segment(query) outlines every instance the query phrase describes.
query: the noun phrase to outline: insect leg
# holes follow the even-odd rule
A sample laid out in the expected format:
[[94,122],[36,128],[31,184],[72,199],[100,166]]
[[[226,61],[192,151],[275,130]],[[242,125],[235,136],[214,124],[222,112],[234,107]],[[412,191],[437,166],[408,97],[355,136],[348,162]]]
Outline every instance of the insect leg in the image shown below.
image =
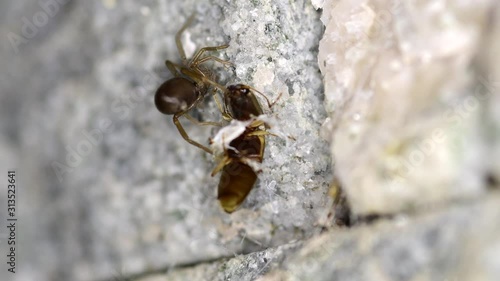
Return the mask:
[[225,68],[232,66],[234,66],[234,64],[232,62],[225,60],[219,58],[214,56],[207,56],[197,61],[192,63],[191,66],[198,69],[198,66],[201,64],[211,60],[216,61],[224,65]]
[[188,135],[184,129],[182,125],[179,121],[179,117],[185,114],[186,112],[187,111],[183,111],[183,112],[176,114],[173,115],[173,121],[174,123],[184,140],[193,145],[205,151],[210,154],[213,154],[212,150],[205,146],[191,139]]
[[165,62],[166,66],[172,74],[173,75],[176,77],[180,76],[179,75],[179,71],[176,69],[179,68],[180,70],[181,66],[176,64],[169,60],[168,60],[166,61]]
[[191,60],[190,65],[196,65],[199,58],[199,57],[207,51],[215,51],[228,48],[230,46],[228,44],[224,45],[211,47],[205,47],[198,50],[195,54]]
[[212,178],[214,176],[227,165],[231,163],[233,160],[230,158],[226,156],[224,156],[224,157],[217,165],[214,169],[211,174]]
[[176,43],[179,54],[182,60],[183,64],[186,64],[187,62],[186,54],[182,45],[181,38],[182,34],[187,27],[192,23],[194,19],[195,13],[193,13],[187,20],[181,28],[176,34],[175,39],[176,37]]
[[196,125],[207,126],[216,126],[221,127],[223,124],[221,122],[207,121],[199,121],[194,118],[190,115],[188,114],[186,114],[183,116],[194,124]]

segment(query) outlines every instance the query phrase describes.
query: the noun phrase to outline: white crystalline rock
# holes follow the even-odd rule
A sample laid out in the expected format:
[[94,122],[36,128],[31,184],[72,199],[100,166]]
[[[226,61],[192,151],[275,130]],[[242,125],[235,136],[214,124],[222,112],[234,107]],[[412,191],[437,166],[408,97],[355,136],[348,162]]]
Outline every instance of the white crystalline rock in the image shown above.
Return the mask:
[[253,78],[254,82],[256,85],[255,81],[256,82],[263,86],[271,85],[274,80],[275,76],[273,70],[275,67],[270,65],[267,65],[263,66],[259,66],[256,71]]
[[331,149],[335,164],[335,173],[340,180],[355,213],[360,214],[397,212],[431,203],[440,203],[459,198],[474,197],[484,192],[485,150],[479,127],[485,126],[481,119],[483,109],[473,89],[477,82],[473,74],[474,58],[484,52],[481,48],[482,40],[494,0],[468,1],[459,0],[391,1],[359,0],[353,1],[325,1],[322,20],[326,27],[324,36],[320,43],[318,59],[321,72],[324,76],[325,94],[325,106],[329,116],[322,133],[331,143]]
[[314,8],[317,9],[321,9],[323,7],[324,3],[325,0],[311,0],[311,2]]

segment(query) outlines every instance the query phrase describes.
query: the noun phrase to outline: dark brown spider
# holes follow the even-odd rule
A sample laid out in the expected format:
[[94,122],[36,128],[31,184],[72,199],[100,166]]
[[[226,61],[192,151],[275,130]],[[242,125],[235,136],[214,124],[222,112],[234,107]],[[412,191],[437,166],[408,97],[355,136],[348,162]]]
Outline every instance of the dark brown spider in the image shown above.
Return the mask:
[[213,154],[211,149],[191,139],[188,135],[179,121],[179,117],[184,116],[189,120],[195,123],[203,125],[220,125],[216,122],[198,122],[187,113],[204,99],[210,91],[211,87],[213,89],[212,93],[219,109],[222,113],[224,112],[216,95],[216,89],[226,89],[213,80],[212,73],[200,65],[209,61],[215,61],[227,66],[233,64],[228,61],[226,61],[211,55],[202,57],[205,52],[210,51],[215,51],[227,48],[229,45],[224,45],[212,47],[205,47],[198,50],[189,61],[187,58],[181,40],[181,36],[183,32],[192,22],[194,18],[194,13],[186,22],[176,34],[176,43],[178,51],[182,60],[182,64],[177,64],[169,60],[165,62],[166,66],[174,76],[162,84],[156,92],[154,101],[157,108],[161,113],[168,115],[173,115],[173,121],[181,135],[187,142],[202,149],[208,153]]

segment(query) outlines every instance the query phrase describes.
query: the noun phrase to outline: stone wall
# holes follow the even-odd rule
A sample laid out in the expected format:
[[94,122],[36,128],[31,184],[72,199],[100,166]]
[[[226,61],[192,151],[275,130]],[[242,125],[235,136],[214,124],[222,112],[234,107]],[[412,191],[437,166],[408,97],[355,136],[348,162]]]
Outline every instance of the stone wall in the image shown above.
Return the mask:
[[[13,168],[17,171],[17,274],[11,274],[2,262],[0,279],[5,280],[452,280],[495,280],[500,274],[500,190],[500,110],[499,81],[500,7],[494,0],[462,1],[333,0],[329,1],[227,1],[215,0],[99,1],[43,0],[0,3],[0,31],[4,39],[0,49],[1,74],[0,149],[2,173]],[[265,112],[276,118],[276,129],[281,137],[267,136],[264,160],[258,182],[239,210],[226,215],[215,198],[219,176],[209,176],[216,163],[213,157],[182,140],[170,117],[159,114],[153,103],[154,91],[170,75],[164,63],[167,58],[180,63],[174,35],[193,12],[196,17],[181,39],[189,57],[200,47],[230,44],[214,55],[234,63],[233,69],[209,64],[221,84],[247,83],[278,102]],[[222,120],[213,100],[208,97],[191,115],[202,121]],[[191,138],[206,144],[219,128],[197,125],[182,121]],[[1,254],[7,253],[7,230],[0,231]],[[2,192],[0,220],[6,222],[6,192]]]

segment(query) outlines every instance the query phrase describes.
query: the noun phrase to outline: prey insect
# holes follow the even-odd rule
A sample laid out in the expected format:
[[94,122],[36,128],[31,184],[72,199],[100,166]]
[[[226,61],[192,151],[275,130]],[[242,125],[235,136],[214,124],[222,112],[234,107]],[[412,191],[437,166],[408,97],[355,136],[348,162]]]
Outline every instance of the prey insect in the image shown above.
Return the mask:
[[225,116],[232,120],[231,125],[221,129],[212,142],[212,146],[214,150],[219,152],[219,161],[217,166],[212,172],[212,177],[222,170],[218,188],[218,199],[223,209],[228,213],[235,211],[248,195],[253,187],[257,179],[257,173],[261,171],[256,166],[263,161],[265,145],[265,135],[270,134],[266,129],[267,125],[265,121],[261,117],[263,113],[262,109],[254,93],[260,93],[266,100],[269,107],[273,107],[266,96],[249,86],[240,84],[228,86],[224,94]]
[[225,112],[217,98],[216,89],[226,89],[215,81],[212,73],[206,68],[201,65],[207,62],[212,61],[218,62],[226,66],[232,65],[232,63],[211,55],[203,56],[206,52],[219,50],[227,48],[229,45],[224,45],[212,47],[205,47],[198,50],[191,59],[187,59],[181,40],[181,36],[185,29],[190,25],[194,18],[194,13],[186,22],[176,34],[176,43],[178,51],[183,64],[177,64],[169,60],[165,62],[167,67],[174,77],[166,81],[157,89],[154,99],[155,105],[160,112],[167,115],[173,115],[173,122],[184,139],[189,143],[197,147],[202,149],[208,153],[213,154],[211,149],[191,139],[186,132],[179,120],[182,115],[192,122],[203,125],[220,125],[216,122],[198,122],[187,113],[197,105],[211,92],[220,111]]

